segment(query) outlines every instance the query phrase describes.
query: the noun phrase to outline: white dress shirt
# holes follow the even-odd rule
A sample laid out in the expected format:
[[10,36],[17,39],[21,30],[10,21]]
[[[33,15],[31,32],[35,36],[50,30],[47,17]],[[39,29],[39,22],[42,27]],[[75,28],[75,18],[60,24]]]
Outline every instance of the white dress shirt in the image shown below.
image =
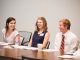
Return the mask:
[[5,27],[2,31],[3,35],[3,39],[4,37],[3,41],[9,43],[14,43],[16,41],[14,39],[17,37],[15,36],[19,34],[17,30],[15,30],[9,35],[11,36],[6,37],[5,35],[6,31]]
[[[78,47],[78,40],[77,36],[70,31],[68,31],[63,35],[65,36],[64,40],[65,42],[64,47],[65,45],[64,51],[67,52],[72,52],[76,51],[76,50]],[[62,37],[62,33],[61,32],[57,34],[55,40],[54,46],[55,50],[58,50],[59,51],[61,45]]]

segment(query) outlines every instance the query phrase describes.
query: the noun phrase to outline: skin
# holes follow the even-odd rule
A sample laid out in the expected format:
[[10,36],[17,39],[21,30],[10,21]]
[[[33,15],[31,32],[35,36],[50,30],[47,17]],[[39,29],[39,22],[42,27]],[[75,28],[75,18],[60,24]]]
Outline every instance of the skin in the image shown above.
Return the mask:
[[64,26],[63,22],[59,22],[59,28],[60,32],[64,33],[63,34],[67,32],[68,31],[67,26]]
[[[11,21],[11,22],[7,24],[9,28],[6,34],[6,37],[9,37],[14,30],[16,26],[16,21],[12,20],[14,21]],[[15,44],[15,40],[19,38],[20,37],[19,33],[18,36],[17,34],[14,40],[14,43],[12,44]]]
[[16,22],[14,21],[9,22],[11,23],[7,23],[9,29],[8,30],[6,34],[7,37],[10,36],[13,31],[13,29],[15,29]]
[[9,26],[9,30],[11,30],[15,29],[16,21],[11,21],[8,26]]
[[[41,20],[37,20],[37,25],[39,29],[38,34],[42,33],[43,31],[43,27],[44,29],[43,25],[43,21]],[[45,47],[49,39],[50,34],[49,33],[48,31],[45,35],[44,40],[42,46],[42,48],[46,48]],[[32,37],[31,39],[28,46],[32,47],[31,46],[32,42]]]

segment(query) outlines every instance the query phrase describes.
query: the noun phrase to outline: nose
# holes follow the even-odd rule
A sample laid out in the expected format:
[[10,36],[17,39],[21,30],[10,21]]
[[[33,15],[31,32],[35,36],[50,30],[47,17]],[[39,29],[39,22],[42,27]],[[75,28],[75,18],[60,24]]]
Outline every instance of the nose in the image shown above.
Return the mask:
[[11,24],[14,25],[16,24]]
[[12,25],[15,26],[15,24]]

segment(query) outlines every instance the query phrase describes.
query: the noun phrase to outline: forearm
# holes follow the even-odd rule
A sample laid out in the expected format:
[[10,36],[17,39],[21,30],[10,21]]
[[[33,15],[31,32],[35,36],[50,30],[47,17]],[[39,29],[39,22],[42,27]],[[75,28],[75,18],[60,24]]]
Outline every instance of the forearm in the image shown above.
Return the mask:
[[77,39],[75,42],[74,40],[71,46],[73,48],[70,50],[75,51],[78,49],[79,41]]
[[32,39],[31,39],[28,45],[30,48],[32,44]]
[[31,47],[31,43],[29,42],[28,46]]

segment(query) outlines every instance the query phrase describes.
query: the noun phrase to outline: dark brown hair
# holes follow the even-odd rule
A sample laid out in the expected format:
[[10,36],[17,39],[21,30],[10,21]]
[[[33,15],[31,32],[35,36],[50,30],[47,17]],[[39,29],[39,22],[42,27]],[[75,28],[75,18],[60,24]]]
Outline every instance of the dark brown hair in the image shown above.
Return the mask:
[[9,26],[8,26],[11,21],[16,21],[15,18],[11,17],[9,17],[8,19],[7,17],[6,23],[6,27],[5,25],[6,31],[7,32],[9,28]]
[[[45,18],[43,17],[38,17],[38,19],[36,20],[42,20],[43,22],[43,29],[44,27],[43,31],[47,31],[48,27],[47,26],[47,22]],[[37,22],[36,23],[36,31],[39,31],[39,29],[37,25]]]

